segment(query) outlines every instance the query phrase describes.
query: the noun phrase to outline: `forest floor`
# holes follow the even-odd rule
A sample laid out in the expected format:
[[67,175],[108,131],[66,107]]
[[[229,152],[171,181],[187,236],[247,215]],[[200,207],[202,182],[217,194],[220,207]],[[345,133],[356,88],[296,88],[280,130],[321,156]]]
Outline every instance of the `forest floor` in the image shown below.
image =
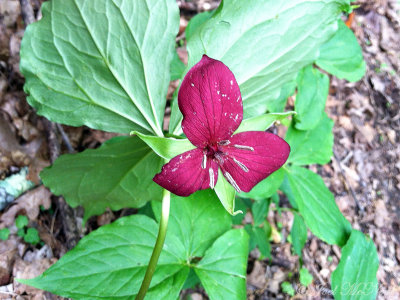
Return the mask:
[[[358,5],[351,26],[361,44],[367,65],[367,75],[360,81],[354,84],[331,77],[331,86],[326,111],[335,122],[334,158],[325,166],[311,168],[321,175],[332,192],[341,211],[354,227],[369,235],[374,241],[377,248],[380,262],[377,276],[379,283],[378,299],[400,299],[400,149],[399,145],[400,114],[400,2],[396,0],[361,0],[354,3]],[[0,180],[6,179],[27,167],[29,180],[38,184],[0,211],[0,228],[9,227],[12,233],[7,241],[0,241],[0,299],[57,299],[61,298],[16,282],[13,278],[29,278],[40,274],[76,244],[80,237],[98,227],[114,220],[128,211],[106,213],[98,217],[92,217],[83,229],[80,225],[82,213],[81,209],[73,210],[64,205],[62,199],[54,196],[39,183],[38,172],[60,154],[96,147],[114,135],[83,127],[77,128],[52,124],[37,115],[27,103],[23,89],[24,79],[19,70],[19,51],[21,39],[24,33],[23,11],[18,0],[0,0]],[[288,295],[282,292],[281,283],[286,280],[292,283],[297,293],[292,299],[333,299],[330,289],[330,277],[340,258],[340,249],[322,242],[310,233],[303,254],[304,265],[313,276],[314,281],[306,290],[298,284],[299,258],[292,255],[287,239],[293,219],[291,213],[283,211],[281,215],[271,209],[268,219],[271,224],[281,224],[280,235],[275,236],[272,245],[272,260],[258,260],[257,250],[250,253],[247,279],[248,299],[290,299]],[[216,8],[218,1],[201,1],[179,2],[181,9],[181,29],[177,39],[184,46],[184,29],[189,19],[199,12]],[[15,218],[20,213],[28,215],[29,226],[38,230],[41,242],[35,246],[25,243],[16,233]],[[192,299],[207,299],[202,289],[190,290]],[[40,17],[39,8],[42,0],[31,0],[36,18]],[[184,61],[187,55],[183,46],[178,52]],[[61,137],[65,132],[67,139]]]

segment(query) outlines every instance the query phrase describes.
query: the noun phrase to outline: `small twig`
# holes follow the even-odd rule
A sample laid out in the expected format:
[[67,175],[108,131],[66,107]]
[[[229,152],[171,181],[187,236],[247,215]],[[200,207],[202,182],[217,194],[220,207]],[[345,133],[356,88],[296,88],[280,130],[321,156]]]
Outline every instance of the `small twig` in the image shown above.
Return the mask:
[[68,152],[70,153],[74,153],[75,151],[71,144],[68,136],[65,132],[63,128],[60,124],[57,123],[56,125],[58,130],[60,133],[64,143],[67,148]]
[[326,283],[324,279],[321,276],[317,270],[314,265],[311,261],[310,256],[309,257],[307,249],[304,249],[303,252],[303,257],[304,261],[307,261],[307,265],[309,266],[311,270],[318,279],[319,280],[321,284],[326,285]]
[[351,185],[348,181],[343,169],[341,165],[341,163],[337,156],[335,152],[335,150],[333,150],[334,157],[339,167],[339,169],[343,178],[344,178],[345,185],[348,191],[350,191],[351,194],[356,206],[356,214],[360,213],[358,212],[364,213],[364,210],[360,205],[357,198],[355,193]]
[[34,11],[33,10],[30,0],[20,0],[21,11],[23,20],[26,26],[27,26],[35,21]]
[[[75,217],[75,213],[74,209],[69,206],[62,197],[56,197],[55,199],[57,206],[59,209],[63,225],[63,230],[66,240],[66,245],[67,249],[71,249],[76,246],[77,242],[80,240],[80,236],[78,228]],[[52,164],[57,159],[60,154],[60,145],[56,134],[57,128],[56,124],[48,120],[43,118],[43,122],[47,133],[47,139],[50,161]]]

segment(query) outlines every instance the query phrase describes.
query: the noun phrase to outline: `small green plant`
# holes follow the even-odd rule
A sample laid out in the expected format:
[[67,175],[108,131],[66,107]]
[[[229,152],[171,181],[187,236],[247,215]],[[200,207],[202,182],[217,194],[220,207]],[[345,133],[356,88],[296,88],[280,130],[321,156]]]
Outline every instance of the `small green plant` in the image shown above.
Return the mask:
[[30,244],[35,245],[40,242],[40,238],[37,229],[33,228],[27,228],[29,221],[27,217],[23,215],[20,215],[16,218],[15,223],[16,227],[18,228],[17,235],[23,238],[25,242]]
[[286,281],[282,283],[281,286],[283,292],[291,296],[294,296],[295,295],[295,291],[291,283]]
[[299,279],[301,284],[306,287],[308,287],[312,282],[313,281],[313,277],[305,267],[302,267],[300,270],[299,275],[300,275]]
[[4,229],[0,229],[0,239],[2,240],[6,240],[8,239],[10,234],[10,230],[7,228],[2,228]]

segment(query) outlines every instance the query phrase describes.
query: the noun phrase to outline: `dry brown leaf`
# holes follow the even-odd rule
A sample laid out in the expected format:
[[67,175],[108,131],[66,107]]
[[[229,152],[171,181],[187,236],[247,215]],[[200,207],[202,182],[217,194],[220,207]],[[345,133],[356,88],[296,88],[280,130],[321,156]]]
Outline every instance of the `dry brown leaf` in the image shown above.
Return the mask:
[[11,27],[17,22],[17,19],[20,15],[20,5],[19,1],[15,0],[11,0],[5,1],[1,0],[3,1],[0,1],[0,16],[1,14],[3,20],[2,21],[6,26]]
[[18,240],[15,236],[11,236],[9,239],[0,243],[0,286],[2,286],[8,284],[10,280],[10,276],[12,272],[12,267],[15,260],[18,248]]
[[16,215],[20,212],[24,212],[30,220],[34,220],[38,217],[40,210],[40,206],[42,206],[46,209],[49,209],[51,205],[51,192],[46,188],[43,185],[29,191],[18,198],[7,212],[2,215],[0,219],[0,228],[10,226],[14,223]]
[[265,270],[261,262],[257,260],[254,262],[254,266],[252,271],[247,277],[247,283],[259,289],[261,289],[265,287],[266,283],[266,277]]
[[352,131],[354,130],[354,126],[352,121],[349,117],[345,116],[340,116],[339,121],[339,125],[346,129],[347,130]]
[[[15,278],[30,279],[35,277],[41,274],[53,264],[58,260],[53,258],[51,259],[42,259],[36,260],[32,262],[27,262],[18,257],[14,265],[13,272],[13,277]],[[14,292],[18,294],[22,294],[24,293],[36,295],[41,292],[37,289],[14,281]]]
[[357,126],[357,129],[360,131],[367,141],[367,142],[371,144],[376,134],[376,132],[374,128],[368,124],[363,125],[365,126]]

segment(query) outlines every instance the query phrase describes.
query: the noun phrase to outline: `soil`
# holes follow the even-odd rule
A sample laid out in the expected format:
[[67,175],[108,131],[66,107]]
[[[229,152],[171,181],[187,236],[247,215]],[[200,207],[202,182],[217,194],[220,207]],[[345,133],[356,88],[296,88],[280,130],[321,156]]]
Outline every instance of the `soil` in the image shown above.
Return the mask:
[[[378,271],[379,289],[378,299],[400,299],[400,149],[398,145],[400,128],[400,3],[395,0],[360,0],[352,3],[359,6],[349,24],[362,47],[367,66],[367,74],[360,82],[351,83],[331,77],[331,86],[326,109],[328,114],[335,122],[334,156],[330,164],[322,166],[311,166],[312,170],[319,173],[335,196],[339,208],[354,227],[371,236],[377,248],[380,262]],[[40,7],[42,0],[0,0],[0,180],[7,178],[28,166],[28,178],[39,185],[38,172],[61,154],[97,147],[114,135],[82,127],[78,128],[56,125],[37,115],[27,103],[23,89],[24,79],[19,70],[19,48],[27,20],[25,5],[30,2],[34,19],[40,18]],[[11,237],[6,241],[0,241],[0,299],[63,299],[48,293],[17,283],[14,278],[26,278],[38,275],[61,257],[67,251],[72,248],[83,235],[132,211],[107,212],[98,217],[92,217],[83,229],[81,225],[82,210],[69,208],[61,198],[54,196],[40,185],[15,200],[0,212],[0,228],[7,226],[11,231]],[[249,258],[247,283],[248,299],[290,299],[281,289],[281,282],[291,282],[297,293],[292,299],[333,299],[330,288],[330,276],[340,260],[340,249],[322,242],[310,233],[303,254],[304,265],[314,277],[313,283],[307,289],[300,286],[298,276],[300,265],[298,257],[292,255],[287,239],[293,220],[291,213],[284,210],[281,215],[271,208],[268,219],[272,225],[283,224],[279,234],[272,240],[272,260],[259,260],[259,252],[253,251]],[[184,45],[184,29],[191,17],[200,12],[216,8],[219,2],[200,0],[190,2],[178,1],[181,9],[181,29],[176,42]],[[27,214],[30,226],[37,229],[43,242],[35,246],[26,243],[16,235],[15,216],[19,213]],[[202,289],[186,291],[185,295],[191,294],[192,299],[208,299]],[[183,47],[178,51],[184,61],[187,55]],[[176,82],[170,86],[170,95],[177,86]],[[281,196],[283,206],[286,200]]]

